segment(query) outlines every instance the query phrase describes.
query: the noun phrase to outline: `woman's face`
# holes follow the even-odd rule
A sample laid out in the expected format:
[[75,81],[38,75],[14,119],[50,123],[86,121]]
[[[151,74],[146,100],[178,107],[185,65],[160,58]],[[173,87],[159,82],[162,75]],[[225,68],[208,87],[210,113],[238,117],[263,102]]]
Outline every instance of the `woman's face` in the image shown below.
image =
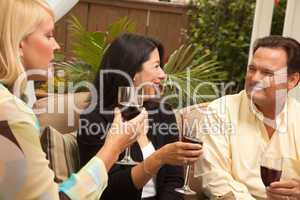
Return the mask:
[[54,58],[54,50],[60,48],[53,36],[54,26],[54,20],[49,14],[46,19],[42,23],[38,25],[35,31],[29,35],[21,42],[20,47],[23,63],[26,71],[34,69],[48,70],[49,67],[51,67],[51,62]]
[[154,86],[160,88],[161,86],[161,81],[165,79],[166,77],[166,75],[160,65],[160,58],[159,53],[157,48],[150,53],[149,59],[145,62],[143,63],[142,67],[142,71],[139,72],[135,74],[134,79],[134,85],[137,86],[141,85],[142,84],[146,84],[146,87],[143,88],[151,88],[151,86]]

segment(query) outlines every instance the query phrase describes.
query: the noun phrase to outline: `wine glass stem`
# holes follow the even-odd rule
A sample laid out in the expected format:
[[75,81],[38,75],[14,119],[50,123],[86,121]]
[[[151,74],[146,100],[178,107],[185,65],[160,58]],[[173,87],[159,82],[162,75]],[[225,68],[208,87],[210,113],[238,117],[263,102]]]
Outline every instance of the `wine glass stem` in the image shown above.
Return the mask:
[[125,157],[127,160],[131,159],[131,155],[129,154],[131,154],[131,150],[130,146],[126,148],[125,153]]
[[187,165],[186,170],[184,183],[184,187],[187,186],[188,186],[189,182],[189,177],[190,169],[191,165]]

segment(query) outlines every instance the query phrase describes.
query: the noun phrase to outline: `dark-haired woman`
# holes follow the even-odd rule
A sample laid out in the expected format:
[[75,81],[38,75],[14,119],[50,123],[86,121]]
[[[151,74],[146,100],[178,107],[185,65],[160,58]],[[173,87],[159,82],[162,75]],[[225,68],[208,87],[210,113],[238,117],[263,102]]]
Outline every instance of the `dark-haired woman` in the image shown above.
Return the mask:
[[[174,189],[183,185],[183,168],[180,166],[188,162],[193,163],[198,159],[202,152],[200,145],[178,142],[178,132],[174,113],[169,105],[149,100],[145,100],[144,105],[149,115],[149,131],[144,134],[142,132],[137,140],[131,147],[131,154],[134,160],[141,162],[135,166],[126,166],[115,164],[109,173],[109,179],[108,186],[101,197],[102,200],[113,200],[126,199],[133,200],[140,199],[173,200],[183,199],[182,195],[174,191]],[[99,97],[98,104],[93,112],[89,114],[81,115],[81,125],[78,136],[78,141],[82,166],[91,158],[92,158],[105,141],[104,131],[103,127],[108,128],[113,118],[113,114],[104,114],[104,111],[108,111],[117,106],[117,94],[119,86],[128,86],[131,80],[134,86],[139,86],[147,83],[146,90],[148,95],[152,92],[151,88],[158,87],[162,81],[166,76],[161,67],[163,58],[163,46],[156,40],[143,36],[132,34],[124,34],[112,42],[112,43],[104,55],[100,70],[95,80],[95,84]],[[101,128],[93,128],[95,124],[99,124]],[[123,74],[128,75],[127,79]],[[115,70],[109,72],[105,70]]]

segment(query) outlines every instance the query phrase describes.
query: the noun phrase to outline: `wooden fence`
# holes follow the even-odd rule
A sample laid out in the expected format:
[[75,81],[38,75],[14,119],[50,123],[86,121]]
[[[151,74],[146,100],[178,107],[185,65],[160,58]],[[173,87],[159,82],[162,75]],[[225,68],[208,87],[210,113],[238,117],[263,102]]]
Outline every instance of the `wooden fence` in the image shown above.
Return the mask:
[[76,16],[87,30],[92,31],[97,31],[95,30],[104,31],[113,22],[125,16],[126,16],[135,24],[137,33],[153,37],[161,41],[165,47],[167,56],[177,48],[184,42],[184,36],[183,31],[188,27],[188,19],[187,12],[190,8],[187,4],[179,3],[157,2],[150,0],[82,0],[69,12],[71,13],[63,18],[56,24],[55,35],[58,41],[66,55],[70,56],[71,42],[72,38],[68,29],[69,25],[68,19],[71,14]]

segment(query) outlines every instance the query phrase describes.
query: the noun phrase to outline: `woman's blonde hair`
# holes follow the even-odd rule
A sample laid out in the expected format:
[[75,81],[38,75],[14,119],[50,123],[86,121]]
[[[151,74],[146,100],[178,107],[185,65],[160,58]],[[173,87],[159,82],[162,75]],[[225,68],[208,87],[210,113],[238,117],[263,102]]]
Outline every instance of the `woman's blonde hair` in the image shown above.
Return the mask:
[[13,87],[14,83],[21,74],[25,72],[21,57],[20,46],[21,42],[30,34],[36,30],[37,26],[45,20],[50,14],[54,20],[54,15],[51,9],[48,5],[44,0],[1,0],[0,3],[0,82],[4,84],[11,89]]

